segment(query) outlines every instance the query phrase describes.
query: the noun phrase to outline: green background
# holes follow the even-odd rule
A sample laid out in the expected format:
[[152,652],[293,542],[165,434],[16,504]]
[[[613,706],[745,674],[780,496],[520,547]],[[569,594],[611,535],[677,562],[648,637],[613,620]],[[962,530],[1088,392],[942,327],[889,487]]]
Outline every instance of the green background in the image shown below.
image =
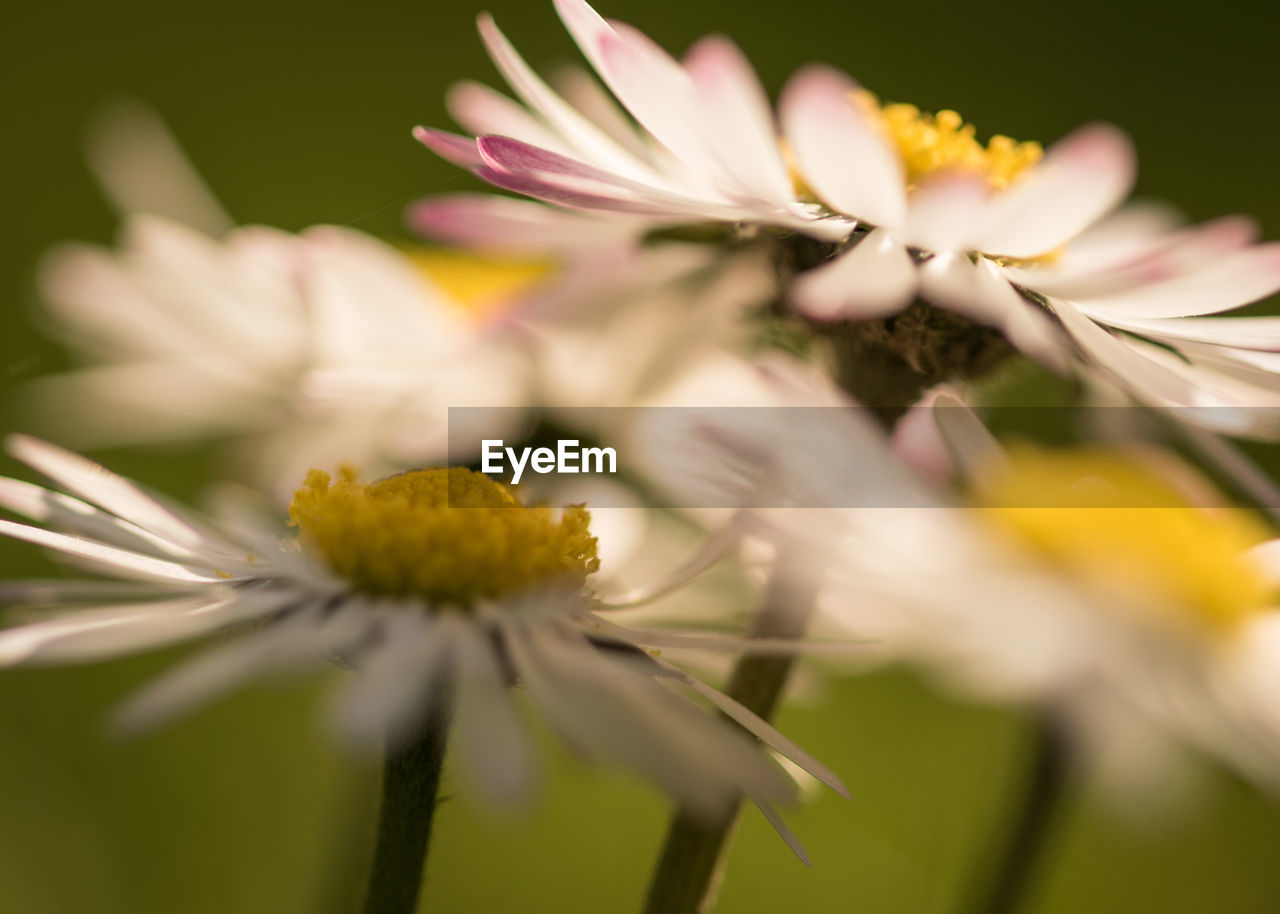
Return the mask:
[[[294,228],[331,221],[397,237],[403,203],[425,193],[463,189],[471,183],[408,139],[415,123],[445,124],[441,91],[455,77],[495,78],[471,29],[476,8],[464,3],[141,3],[11,6],[0,31],[0,93],[5,113],[3,242],[0,246],[0,382],[8,389],[63,364],[57,349],[34,330],[33,266],[43,249],[63,238],[109,241],[116,222],[83,168],[81,141],[85,122],[101,102],[123,93],[147,99],[167,119],[236,218]],[[332,749],[318,721],[337,673],[251,689],[162,731],[125,745],[107,740],[100,721],[114,702],[183,652],[81,668],[0,673],[0,912],[322,912],[347,910],[368,849],[375,787],[369,764]],[[1197,5],[891,3],[612,0],[601,11],[636,24],[673,50],[712,30],[737,37],[774,91],[796,65],[819,59],[843,66],[885,99],[958,109],[981,130],[1049,141],[1091,118],[1115,121],[1135,136],[1141,155],[1140,193],[1171,199],[1196,219],[1243,210],[1280,235],[1275,14],[1236,1]],[[790,816],[815,861],[811,871],[793,860],[755,814],[747,816],[728,873],[719,911],[956,912],[1001,811],[1001,792],[1017,778],[1028,727],[1021,715],[953,705],[904,673],[883,673],[834,686],[822,702],[786,710],[781,726],[845,776],[853,801],[827,795]],[[628,912],[636,909],[667,811],[659,797],[632,781],[580,767],[552,747],[549,785],[531,816],[515,820],[487,815],[461,795],[441,812],[427,888],[434,912]],[[1273,804],[1226,777],[1213,775],[1197,810],[1141,829],[1119,823],[1088,795],[1076,795],[1029,909],[1039,912],[1263,912],[1280,908],[1280,816]],[[572,58],[573,50],[547,3],[501,0],[488,7],[536,65]],[[105,453],[117,467],[182,496],[197,492],[212,467],[202,450]],[[0,575],[37,575],[47,567],[35,550],[0,542]],[[0,429],[18,420],[0,410]]]

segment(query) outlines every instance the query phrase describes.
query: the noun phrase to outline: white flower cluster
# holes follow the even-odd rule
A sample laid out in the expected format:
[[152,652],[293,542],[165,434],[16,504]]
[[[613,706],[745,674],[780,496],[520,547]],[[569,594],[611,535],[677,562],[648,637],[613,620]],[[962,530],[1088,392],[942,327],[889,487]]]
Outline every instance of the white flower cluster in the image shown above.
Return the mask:
[[[549,86],[484,15],[479,34],[515,98],[470,81],[449,90],[449,110],[467,134],[418,127],[422,144],[508,194],[451,194],[415,202],[408,222],[436,246],[398,246],[343,227],[211,229],[223,221],[162,130],[137,113],[116,125],[183,186],[142,200],[112,155],[94,164],[129,212],[119,247],[64,246],[45,259],[41,283],[50,323],[85,364],[26,389],[30,420],[52,438],[85,447],[190,439],[219,442],[297,530],[252,519],[238,500],[200,517],[51,443],[14,435],[8,452],[56,485],[0,479],[0,534],[53,550],[95,576],[3,582],[0,600],[26,614],[0,632],[0,666],[89,661],[229,631],[241,634],[189,659],[121,708],[122,726],[148,726],[268,671],[337,659],[352,672],[333,714],[349,742],[400,745],[432,703],[451,702],[467,774],[490,800],[519,803],[534,786],[535,757],[515,689],[574,752],[642,774],[702,823],[724,823],[747,797],[798,847],[772,808],[796,795],[794,779],[760,743],[842,792],[840,778],[766,722],[785,675],[767,701],[743,684],[770,662],[821,652],[823,675],[846,676],[874,661],[914,664],[968,698],[1038,707],[1073,739],[1078,761],[1122,798],[1164,796],[1187,749],[1219,760],[1267,788],[1280,787],[1280,541],[1272,530],[1280,491],[1221,435],[1280,440],[1280,316],[1221,316],[1280,291],[1280,243],[1257,243],[1252,222],[1237,216],[1188,227],[1162,205],[1126,202],[1137,172],[1131,142],[1115,127],[1089,124],[1046,148],[996,135],[983,145],[958,114],[883,103],[839,71],[813,65],[795,73],[773,105],[742,53],[726,38],[704,38],[678,61],[633,27],[603,19],[583,0],[554,0],[589,65]],[[1081,405],[1121,405],[1106,424],[1081,422],[1069,449],[997,440],[980,421],[996,368],[1022,360],[1064,380]],[[522,494],[476,473],[543,471],[553,437],[598,468],[625,507],[586,512],[572,488]],[[683,670],[664,650],[714,670],[710,652],[739,659],[722,692]],[[755,590],[763,607],[748,632],[723,594]],[[738,587],[697,591],[722,559]],[[1169,446],[1188,438],[1206,462],[1193,468]],[[1234,505],[1206,476],[1253,499]]]

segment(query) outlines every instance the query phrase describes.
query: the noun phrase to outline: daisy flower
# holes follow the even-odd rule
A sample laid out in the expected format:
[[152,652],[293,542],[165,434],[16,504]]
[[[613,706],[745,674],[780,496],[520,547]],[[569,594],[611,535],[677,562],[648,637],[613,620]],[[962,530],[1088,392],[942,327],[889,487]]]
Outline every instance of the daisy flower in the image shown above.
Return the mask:
[[[10,454],[56,482],[65,492],[10,479],[0,480],[0,504],[36,524],[0,521],[0,534],[51,549],[69,561],[102,574],[102,578],[4,582],[3,602],[30,607],[36,618],[0,632],[0,665],[90,662],[218,633],[240,633],[182,663],[122,706],[117,722],[129,729],[158,724],[252,678],[336,659],[353,672],[334,709],[338,731],[357,746],[404,738],[434,697],[450,695],[457,711],[457,742],[469,776],[487,798],[514,803],[527,795],[535,780],[533,746],[510,688],[516,682],[545,721],[577,754],[642,774],[697,816],[712,820],[727,814],[745,793],[774,818],[769,803],[790,799],[795,785],[741,729],[704,713],[687,695],[698,696],[777,751],[843,791],[837,778],[764,721],[660,657],[654,646],[742,648],[745,639],[659,632],[643,635],[606,619],[588,581],[599,565],[585,507],[527,508],[505,487],[463,468],[418,470],[364,485],[349,468],[335,477],[313,470],[295,494],[289,513],[298,535],[287,541],[241,519],[220,525],[162,501],[82,457],[26,436],[9,438]],[[692,574],[684,570],[655,589],[672,590]]]
[[476,312],[541,278],[532,268],[418,259],[358,231],[325,225],[295,235],[264,227],[237,228],[220,241],[156,216],[131,218],[118,251],[76,244],[57,249],[44,263],[41,285],[55,329],[95,366],[38,381],[30,390],[30,409],[68,438],[95,445],[223,434],[239,437],[241,451],[281,496],[307,466],[349,460],[397,468],[443,457],[448,450],[447,406],[518,406],[525,403],[530,367],[516,340]]
[[[1254,302],[1280,290],[1280,244],[1255,244],[1253,223],[1236,217],[1185,228],[1165,209],[1143,204],[1116,209],[1130,191],[1137,166],[1128,139],[1113,126],[1085,126],[1042,152],[1039,145],[996,136],[984,146],[954,110],[924,115],[911,105],[880,105],[849,78],[826,67],[811,67],[792,78],[779,105],[785,134],[805,183],[828,207],[858,220],[859,229],[828,263],[798,276],[790,293],[797,308],[818,319],[879,320],[897,315],[919,298],[1001,331],[1016,347],[1053,365],[1066,356],[1055,322],[1075,341],[1071,353],[1148,404],[1173,407],[1274,407],[1280,404],[1273,353],[1280,348],[1280,318],[1204,318]],[[1271,409],[1196,410],[1196,419],[1231,431],[1274,437],[1280,430]]]
[[[788,292],[794,307],[818,321],[884,322],[890,345],[914,368],[935,360],[908,337],[938,320],[923,314],[894,322],[921,299],[978,326],[995,328],[1018,349],[1060,370],[1074,362],[1156,406],[1245,407],[1187,412],[1195,421],[1236,433],[1275,436],[1280,426],[1265,408],[1277,405],[1274,353],[1280,348],[1280,319],[1208,317],[1266,297],[1280,288],[1280,247],[1253,244],[1250,224],[1231,218],[1192,228],[1174,227],[1165,212],[1139,206],[1116,210],[1131,188],[1136,167],[1128,139],[1112,126],[1088,125],[1048,149],[996,135],[984,146],[954,110],[925,115],[910,105],[880,105],[848,77],[827,67],[811,66],[793,77],[781,97],[778,126],[760,84],[740,52],[722,37],[706,38],[677,62],[631,26],[602,19],[582,0],[557,0],[556,7],[591,66],[635,123],[628,122],[599,88],[579,77],[562,96],[535,76],[489,19],[481,18],[480,31],[495,63],[526,107],[470,82],[453,89],[450,111],[477,139],[419,128],[417,137],[433,149],[499,187],[613,220],[629,219],[637,228],[708,221],[772,225],[831,245],[825,263],[797,275]],[[917,387],[984,369],[990,347],[959,354]],[[558,221],[561,214],[548,209],[532,218]]]
[[[721,490],[733,484],[741,504],[753,492],[771,493],[758,510],[776,542],[799,544],[821,570],[820,619],[869,642],[869,654],[922,666],[948,688],[978,699],[1043,707],[1076,737],[1076,747],[1106,788],[1122,802],[1166,799],[1186,770],[1184,748],[1215,757],[1270,789],[1280,788],[1280,713],[1274,671],[1280,667],[1280,541],[1251,514],[1228,506],[1199,475],[1163,452],[1096,448],[1059,451],[1001,447],[968,411],[957,406],[932,408],[942,439],[968,470],[963,498],[932,488],[907,473],[883,470],[864,480],[856,468],[875,457],[876,437],[848,400],[815,377],[782,373],[776,364],[769,385],[789,408],[754,412],[749,422],[732,410],[705,411],[693,432],[708,478],[719,463]],[[881,439],[878,466],[891,467],[888,444]]]

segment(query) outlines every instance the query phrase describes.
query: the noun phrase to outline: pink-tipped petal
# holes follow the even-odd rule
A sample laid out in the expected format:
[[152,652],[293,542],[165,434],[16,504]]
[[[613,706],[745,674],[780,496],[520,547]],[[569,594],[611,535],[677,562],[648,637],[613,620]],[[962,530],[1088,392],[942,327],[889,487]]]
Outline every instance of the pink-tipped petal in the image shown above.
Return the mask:
[[911,196],[905,221],[901,230],[896,234],[905,244],[936,253],[962,248],[967,231],[990,195],[985,181],[982,177],[960,174],[951,174],[937,177],[920,185]]
[[631,180],[580,161],[504,137],[482,137],[476,142],[489,170],[531,179],[547,188],[590,197],[612,198],[622,202],[643,204],[657,211],[666,208],[674,214],[697,214],[710,215],[707,204],[697,199],[669,192],[659,187]]
[[1111,314],[1105,322],[1109,325],[1155,339],[1199,342],[1264,352],[1280,352],[1280,317],[1271,316],[1249,317],[1198,317],[1155,319],[1123,319]]
[[1078,299],[1077,304],[1082,310],[1105,323],[1112,316],[1123,319],[1186,317],[1227,311],[1267,297],[1280,290],[1280,242],[1274,242],[1226,255],[1204,268],[1163,281],[1144,285],[1117,294]]
[[854,95],[858,88],[847,76],[829,68],[813,65],[795,75],[785,89],[780,103],[784,132],[797,159],[804,179],[830,207],[865,222],[891,227],[900,227],[906,216],[906,186],[903,165],[880,128],[867,117]]
[[490,134],[508,136],[568,155],[575,151],[557,134],[513,100],[482,84],[470,81],[462,81],[451,86],[446,96],[446,105],[452,117],[468,131],[476,136]]
[[599,165],[636,180],[655,180],[652,171],[569,105],[535,74],[498,28],[490,16],[483,14],[477,20],[479,32],[492,60],[518,96],[557,130],[584,156]]
[[918,285],[917,270],[908,253],[885,229],[877,229],[868,235],[850,251],[845,252],[829,263],[800,275],[793,283],[791,293],[795,306],[806,315],[819,320],[876,320],[896,314],[908,305]]
[[1065,244],[1115,208],[1131,190],[1136,173],[1136,161],[1131,142],[1119,129],[1100,124],[1082,127],[1050,148],[1043,161],[1011,188],[997,196],[973,234],[972,247],[985,253],[1018,257],[1035,257]]
[[457,166],[470,170],[479,167],[483,162],[474,139],[445,131],[419,126],[413,129],[414,138],[441,157]]
[[696,87],[706,120],[706,134],[716,138],[715,151],[722,166],[732,173],[742,187],[758,197],[782,206],[789,205],[793,199],[791,183],[781,152],[770,103],[753,69],[740,49],[732,41],[720,36],[711,36],[698,42],[686,56],[685,67]]

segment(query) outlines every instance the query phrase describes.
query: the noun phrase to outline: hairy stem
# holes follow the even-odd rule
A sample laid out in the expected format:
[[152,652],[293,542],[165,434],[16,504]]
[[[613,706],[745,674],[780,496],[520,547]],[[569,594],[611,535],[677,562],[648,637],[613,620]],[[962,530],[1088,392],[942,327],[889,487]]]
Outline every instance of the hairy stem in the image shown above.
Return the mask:
[[[737,820],[737,811],[721,823],[710,825],[678,810],[673,817],[651,881],[644,914],[697,914],[708,910],[714,901],[728,844]],[[816,591],[814,575],[801,572],[784,548],[775,563],[773,575],[749,630],[752,637],[791,638],[802,636],[810,615]],[[766,721],[772,715],[786,684],[795,659],[789,657],[748,655],[738,661],[724,691]]]
[[415,732],[395,748],[389,747],[386,755],[373,865],[363,910],[365,914],[413,914],[417,908],[452,714],[451,697],[443,696],[432,702]]

